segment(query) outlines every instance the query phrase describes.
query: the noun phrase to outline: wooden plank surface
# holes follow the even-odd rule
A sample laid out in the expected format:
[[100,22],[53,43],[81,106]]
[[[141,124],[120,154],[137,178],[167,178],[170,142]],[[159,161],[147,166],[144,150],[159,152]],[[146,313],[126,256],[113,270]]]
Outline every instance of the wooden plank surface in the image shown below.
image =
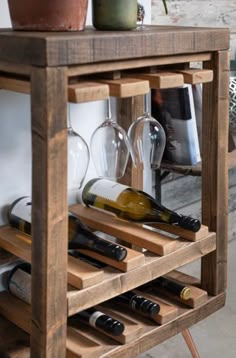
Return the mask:
[[[109,86],[105,84],[96,82],[86,81],[80,81],[80,82],[68,84],[67,88],[68,96],[68,101],[74,103],[79,103],[91,101],[103,100],[109,98]],[[6,90],[13,91],[26,94],[30,94],[31,90],[31,84],[29,79],[6,77],[8,76],[0,76],[0,89],[4,89]]]
[[150,88],[155,89],[173,88],[174,87],[183,86],[184,84],[184,76],[181,74],[176,73],[172,72],[158,71],[159,72],[151,73],[141,73],[133,74],[132,76],[136,78],[145,79],[143,80],[148,80],[150,84]]
[[213,79],[213,71],[209,69],[201,69],[189,68],[191,69],[181,70],[177,71],[182,74],[184,79],[184,83],[189,84],[195,84],[211,82]]
[[129,243],[134,244],[142,248],[145,248],[154,253],[161,255],[165,255],[176,250],[177,245],[177,241],[165,235],[152,231],[143,228],[139,225],[135,223],[123,220],[106,213],[85,207],[81,205],[75,205],[70,208],[71,212],[79,217],[90,227],[116,237]]
[[[104,271],[69,255],[68,260],[67,275],[68,279],[68,283],[77,288],[80,289],[88,287],[102,281],[104,275]],[[32,242],[30,236],[24,234],[15,229],[8,226],[0,227],[0,245],[13,254],[31,263],[31,246]],[[141,257],[140,253],[138,257]]]
[[[129,128],[133,121],[134,121],[144,113],[144,98],[142,95],[128,98],[117,99],[117,120],[119,124],[127,133]],[[124,184],[131,186],[137,189],[143,189],[143,170],[139,165],[136,169],[133,164],[130,155],[129,157],[125,175],[118,181]]]
[[221,51],[216,53],[212,60],[205,64],[205,68],[214,70],[214,77],[213,82],[204,84],[203,89],[202,152],[202,222],[209,227],[209,230],[214,230],[217,234],[217,251],[203,258],[201,267],[202,283],[203,287],[211,294],[217,294],[224,291],[226,287],[227,271],[227,241],[228,209],[228,136],[229,90],[228,86],[229,76],[229,51]]
[[118,273],[117,270],[110,268],[104,268],[105,276],[103,282],[79,291],[71,289],[67,294],[68,302],[68,312],[69,316],[77,312],[100,303],[131,289],[141,285],[167,273],[179,267],[180,266],[193,261],[202,256],[214,250],[215,250],[215,235],[210,233],[207,237],[199,241],[193,242],[183,242],[176,251],[165,256],[157,257],[149,252],[145,252],[145,265],[125,273]]
[[107,61],[115,61],[133,58],[139,58],[157,56],[173,55],[221,50],[229,48],[229,30],[225,28],[219,29],[215,28],[211,28],[167,26],[150,26],[146,25],[143,29],[136,29],[132,31],[119,31],[109,32],[97,31],[92,28],[87,28],[85,31],[65,33],[61,32],[37,32],[1,30],[0,35],[0,44],[1,50],[0,57],[0,61],[7,62],[11,62],[41,66],[58,66],[89,63]]
[[[173,226],[163,223],[152,223],[149,228],[153,227],[175,235],[179,237],[183,238],[187,240],[194,241],[200,240],[206,236],[208,235],[209,231],[207,226],[203,225],[201,225],[200,230],[197,232],[192,232],[192,231],[181,228],[182,227]],[[145,227],[148,227],[150,225],[145,225]]]
[[108,79],[104,79],[106,78],[98,80],[101,82],[108,85],[109,86],[109,90],[110,96],[118,97],[120,98],[124,98],[136,96],[143,95],[149,92],[150,89],[148,80],[143,80],[134,78],[130,78]]
[[67,186],[67,70],[63,68],[33,68],[31,75],[31,108],[32,116],[31,120],[32,136],[32,200],[33,204],[32,209],[32,321],[31,352],[32,357],[45,358],[56,357],[65,357],[66,329],[67,305],[66,295],[67,289],[67,255],[68,238]]
[[[156,324],[146,320],[147,321],[142,320],[143,332],[141,335],[137,335],[132,341],[124,345],[119,345],[109,338],[102,335],[97,334],[95,339],[71,327],[68,328],[67,335],[67,356],[71,358],[78,358],[106,357],[118,358],[122,357],[129,358],[133,357],[155,346],[165,340],[203,319],[223,306],[225,301],[225,293],[215,297],[209,297],[207,301],[202,305],[194,309],[180,308],[179,313],[177,318],[160,326],[156,326]],[[10,314],[11,318],[20,326],[25,327],[23,320],[16,317],[18,313],[18,308],[17,304],[8,305],[12,308],[4,310],[8,302],[3,302],[0,294],[0,304],[1,308],[7,315]],[[29,306],[23,302],[22,309],[22,313],[24,313],[24,320],[30,321],[30,317],[28,309],[24,305]]]

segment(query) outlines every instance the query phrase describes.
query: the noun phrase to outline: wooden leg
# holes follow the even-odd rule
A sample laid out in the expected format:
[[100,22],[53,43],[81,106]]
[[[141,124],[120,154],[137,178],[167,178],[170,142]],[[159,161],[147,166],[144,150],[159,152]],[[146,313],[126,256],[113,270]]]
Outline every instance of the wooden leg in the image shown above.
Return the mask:
[[193,358],[198,358],[200,357],[197,350],[192,337],[189,330],[187,329],[186,329],[181,332],[184,339],[191,353]]

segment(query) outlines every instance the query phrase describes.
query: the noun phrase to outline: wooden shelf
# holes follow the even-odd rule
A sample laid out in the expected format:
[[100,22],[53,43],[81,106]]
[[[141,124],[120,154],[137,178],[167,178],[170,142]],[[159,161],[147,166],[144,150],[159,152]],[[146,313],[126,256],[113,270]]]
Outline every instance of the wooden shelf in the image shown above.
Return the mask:
[[[113,315],[113,317],[122,320],[126,325],[126,329],[121,337],[115,342],[114,338],[108,337],[82,324],[79,325],[70,323],[67,331],[67,356],[76,358],[121,357],[135,357],[137,353],[141,353],[177,333],[208,316],[223,306],[225,299],[225,294],[221,294],[215,297],[209,296],[205,296],[204,301],[198,303],[194,308],[190,308],[184,305],[180,305],[175,301],[171,300],[165,301],[165,305],[173,308],[175,313],[165,322],[158,324],[154,321],[142,317],[123,308],[119,308],[119,312],[113,305],[106,304],[98,307],[100,309],[105,311],[105,313]],[[0,293],[0,311],[4,316],[26,332],[30,333],[31,329],[30,306],[22,301],[6,292]],[[177,272],[179,279],[183,276],[188,282],[192,283],[193,288],[196,284],[196,279]]]
[[[137,224],[118,219],[108,214],[78,205],[70,207],[70,211],[78,215],[82,219],[94,228],[114,235],[118,238],[130,242],[136,243],[140,246],[150,249],[144,253],[129,249],[132,254],[131,261],[136,255],[135,263],[128,272],[124,272],[108,266],[102,269],[97,269],[90,265],[86,264],[86,271],[82,261],[69,256],[68,269],[68,282],[70,285],[81,289],[79,290],[71,288],[67,294],[68,316],[72,315],[77,312],[100,303],[128,290],[132,289],[143,284],[176,268],[192,261],[215,250],[216,246],[216,242],[215,233],[209,233],[207,228],[203,226],[200,230],[201,237],[194,241],[176,235],[172,238],[144,228]],[[22,233],[15,229],[5,226],[0,228],[0,244],[3,248],[27,261],[31,262],[31,240],[29,236]],[[155,254],[156,248],[163,254],[160,256]],[[171,229],[177,234],[179,230],[177,227]],[[89,250],[85,254],[90,255]]]
[[16,358],[30,358],[30,348],[29,335],[21,329],[7,319],[0,315],[0,357],[5,358],[4,353],[9,355],[5,357]]
[[[166,161],[163,161],[161,164],[161,169],[185,175],[200,176],[201,176],[202,169],[201,167],[201,163],[194,166],[187,166],[174,164]],[[235,167],[236,167],[236,150],[233,151],[228,153],[228,168],[229,170]]]

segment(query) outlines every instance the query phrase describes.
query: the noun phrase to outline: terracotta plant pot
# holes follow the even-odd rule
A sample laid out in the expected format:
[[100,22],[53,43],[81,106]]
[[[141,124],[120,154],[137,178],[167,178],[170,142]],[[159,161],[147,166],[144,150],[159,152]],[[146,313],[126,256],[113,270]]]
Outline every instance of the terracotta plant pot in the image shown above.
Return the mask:
[[49,31],[79,31],[84,30],[87,12],[88,0],[8,0],[9,10],[13,29],[16,30]]

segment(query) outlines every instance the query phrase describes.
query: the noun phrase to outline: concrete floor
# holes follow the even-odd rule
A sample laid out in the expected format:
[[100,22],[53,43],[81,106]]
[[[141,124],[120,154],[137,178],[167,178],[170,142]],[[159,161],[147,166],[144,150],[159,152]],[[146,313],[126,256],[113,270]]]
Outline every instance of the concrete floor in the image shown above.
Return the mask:
[[[191,334],[194,340],[200,356],[200,358],[236,358],[236,237],[228,244],[228,284],[226,306],[209,317],[190,328]],[[175,336],[143,354],[139,355],[138,358],[190,358],[192,357],[180,333],[179,335]],[[188,273],[192,275],[198,276],[199,270],[199,265],[196,263],[190,266],[189,265]]]

